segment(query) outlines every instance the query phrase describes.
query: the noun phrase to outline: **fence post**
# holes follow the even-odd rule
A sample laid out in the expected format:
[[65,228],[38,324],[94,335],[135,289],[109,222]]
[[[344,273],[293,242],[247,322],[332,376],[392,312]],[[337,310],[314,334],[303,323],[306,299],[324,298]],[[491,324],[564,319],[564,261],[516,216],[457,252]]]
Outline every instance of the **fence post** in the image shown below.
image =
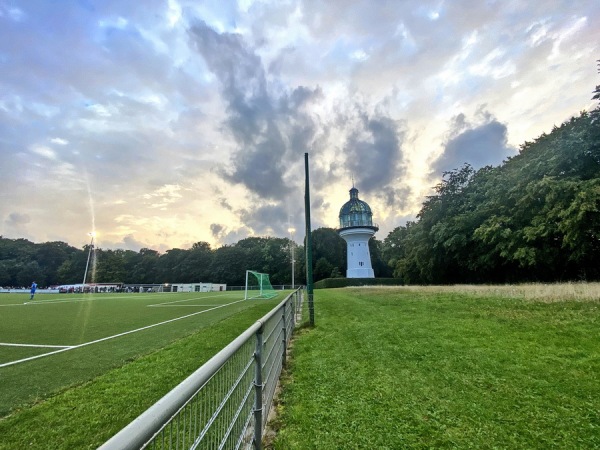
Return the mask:
[[286,359],[287,337],[286,315],[286,308],[287,302],[283,305],[282,312],[282,321],[283,325],[282,326],[283,335],[282,350],[283,348],[282,355],[282,368],[286,368]]
[[255,378],[254,383],[255,391],[254,414],[254,450],[262,450],[262,433],[263,411],[263,405],[262,392],[263,388],[262,371],[263,336],[264,323],[256,333],[256,347],[254,355],[255,363]]
[[300,290],[297,291],[296,302],[296,321],[297,323],[302,322],[301,308],[303,300],[303,294],[304,290],[300,291]]
[[291,318],[292,322],[292,330],[295,328],[297,320],[296,318],[297,312],[296,293],[294,292],[292,296],[290,298],[291,302],[290,304],[292,308]]

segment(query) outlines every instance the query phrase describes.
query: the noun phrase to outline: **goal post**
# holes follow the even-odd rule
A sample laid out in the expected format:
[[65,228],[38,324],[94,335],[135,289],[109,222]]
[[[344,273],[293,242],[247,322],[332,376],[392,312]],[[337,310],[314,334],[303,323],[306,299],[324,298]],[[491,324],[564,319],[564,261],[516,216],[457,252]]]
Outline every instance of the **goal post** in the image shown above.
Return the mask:
[[245,293],[244,300],[258,298],[269,299],[274,297],[278,294],[272,286],[268,274],[257,272],[258,271],[247,270],[246,272]]

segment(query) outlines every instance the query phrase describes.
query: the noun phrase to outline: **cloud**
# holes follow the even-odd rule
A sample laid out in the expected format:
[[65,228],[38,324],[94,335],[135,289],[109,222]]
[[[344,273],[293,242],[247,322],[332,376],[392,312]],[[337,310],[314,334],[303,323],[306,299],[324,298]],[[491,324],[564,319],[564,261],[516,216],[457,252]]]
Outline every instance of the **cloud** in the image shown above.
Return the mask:
[[11,212],[4,221],[4,229],[9,235],[16,236],[24,238],[30,238],[30,233],[28,229],[28,225],[32,222],[31,215],[24,213]]
[[214,223],[210,225],[210,228],[212,236],[218,239],[220,238],[221,234],[224,230],[224,225]]
[[508,157],[516,154],[516,150],[507,144],[507,126],[501,123],[488,112],[480,108],[475,118],[475,123],[469,121],[463,112],[453,118],[448,132],[448,136],[443,145],[443,152],[431,166],[438,177],[444,172],[456,169],[466,163],[477,169],[487,165],[497,166]]
[[120,242],[113,242],[101,241],[99,244],[100,247],[105,248],[116,248],[138,252],[143,248],[152,248],[152,246],[142,241],[137,239],[132,235],[125,235]]
[[402,143],[404,136],[401,122],[395,121],[388,117],[378,116],[370,117],[365,113],[361,113],[361,119],[355,128],[351,131],[345,145],[346,159],[346,165],[352,174],[357,184],[365,191],[376,193],[388,189],[404,175],[405,169],[402,164],[403,160]]
[[19,228],[31,222],[31,218],[28,214],[12,213],[11,212],[5,222],[8,226],[12,227],[16,227]]
[[233,229],[221,224],[214,223],[210,225],[211,234],[214,240],[221,245],[229,245],[237,243],[239,241],[252,235],[251,230],[245,227]]
[[[198,21],[190,29],[190,37],[196,49],[219,81],[223,97],[227,104],[227,116],[223,124],[236,143],[228,168],[219,171],[225,181],[244,185],[252,194],[248,200],[254,207],[238,208],[236,212],[243,225],[258,234],[280,234],[285,232],[290,211],[290,196],[297,195],[303,188],[298,170],[304,152],[310,152],[312,161],[311,178],[315,200],[319,206],[314,217],[315,223],[326,225],[321,215],[324,211],[338,208],[325,199],[324,193],[330,190],[332,185],[345,177],[349,187],[352,174],[361,190],[378,197],[388,206],[405,207],[410,188],[397,185],[407,170],[402,146],[406,131],[404,122],[391,117],[384,102],[374,106],[342,98],[328,105],[323,103],[329,92],[320,87],[286,86],[276,73],[267,74],[262,60],[252,46],[239,34],[216,31],[202,21]],[[295,204],[293,215],[301,217],[302,213]],[[339,147],[339,152],[332,152],[331,147]]]
[[256,53],[243,39],[241,35],[226,32],[218,33],[202,21],[198,21],[189,29],[192,42],[220,83],[223,96],[227,104],[227,117],[224,124],[237,145],[230,159],[230,168],[221,170],[222,178],[235,183],[240,183],[265,200],[282,200],[289,194],[292,187],[286,180],[289,158],[293,156],[297,158],[309,149],[316,132],[316,125],[305,109],[312,101],[317,101],[321,94],[320,89],[301,86],[291,89],[278,90],[269,86],[261,58]]
[[[319,2],[315,0],[220,2],[146,0],[142,9],[134,2],[71,2],[58,8],[51,2],[0,3],[0,234],[12,237],[32,236],[38,242],[49,238],[83,246],[92,224],[110,246],[172,248],[204,240],[216,244],[267,233],[287,237],[287,222],[303,231],[304,153],[309,152],[313,227],[335,226],[340,206],[347,200],[352,175],[362,198],[372,206],[382,236],[407,217],[414,217],[442,173],[470,161],[473,165],[498,164],[516,147],[596,103],[590,100],[590,92],[598,83],[595,63],[600,46],[600,10],[585,2],[575,2],[567,9],[559,2],[482,2],[478,0],[391,2],[380,8],[365,0]],[[15,212],[30,218],[27,224],[8,217]]]
[[258,235],[281,235],[286,233],[288,226],[288,217],[286,209],[277,204],[265,204],[256,207],[239,211],[238,212],[243,223],[244,223]]

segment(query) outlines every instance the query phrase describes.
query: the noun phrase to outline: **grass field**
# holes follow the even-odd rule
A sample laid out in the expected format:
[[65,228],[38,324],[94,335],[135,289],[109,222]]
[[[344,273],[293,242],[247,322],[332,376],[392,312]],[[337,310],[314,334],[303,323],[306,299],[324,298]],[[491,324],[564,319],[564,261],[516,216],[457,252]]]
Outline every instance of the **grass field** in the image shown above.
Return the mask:
[[0,449],[30,448],[95,448],[142,412],[283,299],[283,293],[271,300],[243,300],[243,292],[163,294],[57,294],[37,295],[34,302],[28,302],[28,294],[0,294],[0,417]]
[[[279,402],[275,436],[268,449],[422,449],[426,448],[529,449],[600,449],[600,284],[571,284],[567,285],[352,288],[315,291],[316,328],[302,327],[296,334]],[[240,301],[242,294],[149,294],[79,296],[47,295],[26,306],[28,295],[0,295],[0,402],[3,417],[0,421],[0,449],[93,449],[103,443],[279,302],[283,296],[267,301]]]
[[278,409],[277,435],[269,447],[282,450],[307,449],[414,449],[463,448],[486,449],[600,449],[600,285],[577,284],[485,287],[472,286],[405,288],[352,288],[315,291],[316,328],[300,330],[295,339]]

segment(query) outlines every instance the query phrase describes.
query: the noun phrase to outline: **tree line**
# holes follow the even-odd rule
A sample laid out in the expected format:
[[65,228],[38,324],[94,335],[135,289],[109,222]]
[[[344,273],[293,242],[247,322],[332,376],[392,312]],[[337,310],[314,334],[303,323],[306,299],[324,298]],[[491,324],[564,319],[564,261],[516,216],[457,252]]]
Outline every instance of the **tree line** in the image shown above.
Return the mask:
[[[197,242],[189,249],[171,249],[162,254],[155,250],[144,248],[139,251],[94,248],[86,282],[110,283],[114,282],[152,284],[166,283],[211,282],[238,286],[245,284],[245,271],[249,269],[269,274],[273,285],[292,284],[292,245],[294,245],[294,280],[296,284],[304,284],[306,271],[304,247],[286,238],[260,237],[249,237],[231,245],[226,245],[213,250],[207,242]],[[29,286],[34,279],[41,286],[82,283],[90,251],[90,244],[79,249],[60,241],[36,244],[25,239],[11,239],[0,236],[0,286]],[[346,270],[346,244],[333,228],[319,228],[312,232],[313,241],[314,281],[331,277],[342,277]],[[380,241],[374,240],[370,244],[377,276],[391,276],[391,269],[381,259]]]
[[[496,167],[488,166],[476,170],[468,164],[444,174],[442,181],[434,189],[434,194],[426,198],[416,220],[395,228],[383,241],[371,239],[369,243],[375,277],[395,277],[412,284],[493,283],[539,281],[600,280],[600,106],[592,111],[583,112],[531,142],[522,143],[518,154]],[[171,249],[163,254],[147,248],[138,251],[94,249],[96,258],[94,281],[134,283],[209,282],[243,286],[247,269],[268,273],[273,285],[291,284],[291,245],[295,245],[295,282],[305,284],[305,249],[286,238],[250,237],[213,250],[207,242],[197,242],[189,249]],[[35,279],[40,286],[82,283],[90,247],[78,249],[63,242],[33,243],[25,239],[11,239],[0,237],[0,286],[27,286]],[[320,228],[312,231],[314,280],[341,277],[346,273],[346,245],[333,228]],[[595,87],[593,99],[600,100],[600,86]]]

